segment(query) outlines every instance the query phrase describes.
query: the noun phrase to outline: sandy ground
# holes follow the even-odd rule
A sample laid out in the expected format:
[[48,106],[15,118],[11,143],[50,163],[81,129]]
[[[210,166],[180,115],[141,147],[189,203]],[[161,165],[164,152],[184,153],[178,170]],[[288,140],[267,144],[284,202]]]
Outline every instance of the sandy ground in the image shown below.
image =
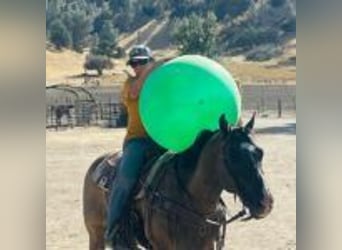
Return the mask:
[[[55,132],[56,131],[46,131],[46,249],[51,250],[64,249],[83,250],[88,249],[88,243],[87,234],[83,223],[81,199],[82,195],[83,178],[87,169],[93,160],[102,153],[119,149],[124,135],[124,129],[103,129],[95,127],[88,128],[78,128]],[[259,145],[263,147],[265,152],[264,169],[267,180],[275,199],[274,209],[268,217],[259,221],[254,220],[247,222],[235,222],[228,228],[226,249],[235,250],[289,250],[296,249],[296,119],[292,117],[279,119],[271,118],[258,118],[256,123],[259,133],[256,134],[256,139]],[[242,207],[239,202],[234,202],[232,195],[224,193],[224,197],[232,214],[238,211]]]

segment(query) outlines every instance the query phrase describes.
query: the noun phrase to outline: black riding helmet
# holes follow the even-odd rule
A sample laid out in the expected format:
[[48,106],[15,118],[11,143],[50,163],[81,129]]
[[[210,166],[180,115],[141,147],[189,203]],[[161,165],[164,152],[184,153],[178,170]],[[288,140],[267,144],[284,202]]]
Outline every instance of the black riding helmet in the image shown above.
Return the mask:
[[127,61],[127,65],[141,64],[145,64],[151,61],[154,61],[154,58],[152,57],[152,53],[150,49],[150,48],[145,45],[141,44],[142,45],[137,45],[133,46],[129,53],[129,60]]

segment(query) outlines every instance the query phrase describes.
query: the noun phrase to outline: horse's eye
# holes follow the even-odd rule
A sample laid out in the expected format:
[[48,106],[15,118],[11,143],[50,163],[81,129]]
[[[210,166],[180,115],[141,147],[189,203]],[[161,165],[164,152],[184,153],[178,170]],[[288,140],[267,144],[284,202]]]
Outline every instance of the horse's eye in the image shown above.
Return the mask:
[[257,147],[255,149],[256,156],[259,161],[261,161],[263,157],[264,153],[262,149]]

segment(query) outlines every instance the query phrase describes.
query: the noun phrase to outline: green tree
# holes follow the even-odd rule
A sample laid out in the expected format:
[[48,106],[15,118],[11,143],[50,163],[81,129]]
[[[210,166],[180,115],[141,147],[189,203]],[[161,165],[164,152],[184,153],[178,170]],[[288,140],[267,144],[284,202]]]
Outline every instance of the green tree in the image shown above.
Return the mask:
[[105,56],[99,55],[91,55],[93,54],[86,56],[86,61],[84,64],[84,69],[89,70],[96,70],[100,76],[103,74],[103,70],[106,69],[111,69],[113,68],[113,64],[109,58]]
[[106,0],[87,0],[88,3],[95,3],[97,7],[102,7],[104,4]]
[[215,52],[216,46],[217,24],[215,15],[211,12],[205,17],[201,17],[195,14],[191,14],[189,18],[183,18],[178,20],[175,25],[173,32],[173,38],[175,42],[179,47],[182,54],[201,54],[207,56],[213,56]]
[[58,5],[57,2],[53,1],[54,2],[49,2],[49,3],[46,10],[46,30],[49,31],[52,23],[58,18],[60,12],[59,11]]
[[227,37],[228,48],[233,48],[250,49],[261,44],[274,43],[276,44],[278,41],[278,29],[274,28],[273,29],[265,27],[258,26],[256,27],[251,24],[247,24],[246,26],[242,27],[235,27],[232,31],[231,35]]
[[114,23],[115,27],[119,29],[121,31],[125,32],[129,31],[133,23],[134,17],[136,16],[137,6],[140,6],[137,3],[133,4],[133,0],[110,0],[109,5],[114,15]]
[[115,30],[111,22],[112,21],[105,21],[105,22],[102,29],[100,33],[99,32],[98,40],[95,46],[92,50],[92,53],[96,55],[104,55],[109,57],[113,57],[115,56],[114,51],[117,45],[117,38],[118,34],[117,30]]
[[141,3],[141,13],[139,14],[145,15],[149,17],[155,17],[161,14],[162,11],[164,6],[162,5],[164,4],[163,1],[147,0],[142,0]]
[[109,5],[112,10],[116,12],[121,12],[123,10],[127,10],[129,7],[131,1],[129,0],[109,0]]
[[87,16],[85,11],[79,10],[73,10],[75,11],[70,11],[66,13],[64,13],[63,17],[63,21],[71,34],[73,43],[72,45],[73,49],[79,52],[82,52],[83,48],[87,45],[87,40],[91,31],[91,20],[89,16]]
[[61,49],[62,47],[66,47],[66,48],[70,46],[72,41],[71,40],[71,36],[67,29],[61,20],[57,19],[55,19],[55,20],[51,22],[50,29],[50,41],[55,45],[57,49]]
[[273,0],[269,1],[269,4],[274,8],[280,7],[284,5],[286,2],[286,0]]
[[233,18],[241,14],[247,10],[250,6],[252,4],[252,0],[219,0],[215,1],[211,1],[214,3],[210,4],[210,5],[218,19],[219,20],[221,20],[228,16],[231,18]]
[[99,34],[101,31],[106,21],[111,21],[113,19],[113,15],[111,11],[106,9],[107,10],[103,10],[94,20],[93,25],[93,32]]
[[187,0],[171,0],[170,3],[172,9],[171,14],[174,17],[179,17],[181,18],[189,14],[189,6],[191,5],[191,1]]

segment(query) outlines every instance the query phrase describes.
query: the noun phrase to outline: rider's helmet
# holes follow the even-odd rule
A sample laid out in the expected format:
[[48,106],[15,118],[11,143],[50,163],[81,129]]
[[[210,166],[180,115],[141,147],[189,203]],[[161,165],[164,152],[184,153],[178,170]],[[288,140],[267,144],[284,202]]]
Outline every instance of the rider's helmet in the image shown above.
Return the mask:
[[127,65],[130,65],[138,63],[143,64],[145,64],[149,62],[154,60],[153,56],[152,55],[151,49],[145,45],[141,44],[139,45],[137,45],[133,46],[129,53],[129,60],[127,61]]

